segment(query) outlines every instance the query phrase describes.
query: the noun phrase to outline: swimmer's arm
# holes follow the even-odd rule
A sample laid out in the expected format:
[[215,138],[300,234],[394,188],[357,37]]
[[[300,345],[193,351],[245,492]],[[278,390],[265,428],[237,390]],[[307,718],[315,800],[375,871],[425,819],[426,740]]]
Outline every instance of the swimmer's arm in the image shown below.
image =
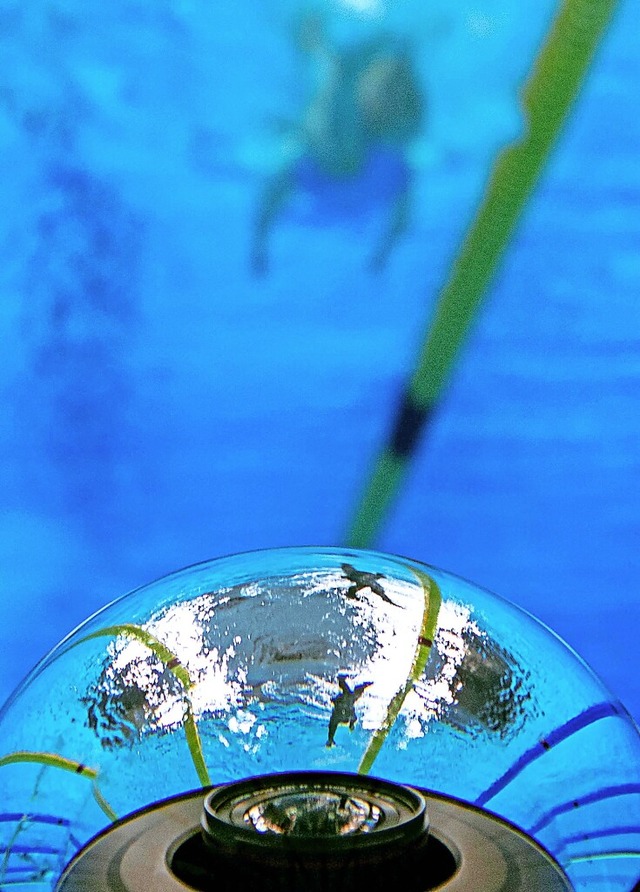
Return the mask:
[[387,226],[379,243],[370,260],[370,267],[372,271],[379,272],[384,269],[394,248],[408,227],[411,213],[412,201],[412,184],[410,179],[403,190],[398,194],[392,207]]
[[256,275],[263,275],[267,272],[268,264],[268,244],[271,231],[276,220],[291,191],[292,185],[292,176],[289,169],[285,169],[274,176],[267,184],[260,202],[253,229],[251,251],[251,270]]

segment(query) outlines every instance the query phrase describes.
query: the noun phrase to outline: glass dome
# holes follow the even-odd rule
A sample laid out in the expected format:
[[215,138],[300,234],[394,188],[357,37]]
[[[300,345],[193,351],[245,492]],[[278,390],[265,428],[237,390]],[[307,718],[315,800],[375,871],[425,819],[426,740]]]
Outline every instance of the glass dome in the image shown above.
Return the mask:
[[576,889],[630,890],[640,870],[640,735],[622,706],[573,652],[536,620],[513,605],[448,573],[402,558],[367,551],[292,548],[236,555],[185,569],[120,598],[87,621],[43,660],[6,704],[0,716],[0,787],[2,791],[0,885],[52,888],[66,863],[80,846],[115,819],[158,800],[200,787],[280,771],[316,770],[364,773],[464,799],[516,824],[556,856]]

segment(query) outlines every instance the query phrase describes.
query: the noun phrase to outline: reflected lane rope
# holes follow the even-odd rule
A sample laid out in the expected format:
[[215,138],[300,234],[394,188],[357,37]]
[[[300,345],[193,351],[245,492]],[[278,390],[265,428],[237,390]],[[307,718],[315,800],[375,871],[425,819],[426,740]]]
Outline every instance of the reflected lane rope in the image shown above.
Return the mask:
[[99,771],[75,760],[54,753],[27,751],[16,751],[0,758],[0,767],[21,763],[33,763],[64,770],[77,774],[88,779],[92,782],[93,795],[98,805],[111,821],[117,821],[117,816],[100,791],[97,780],[99,775]]
[[82,638],[78,644],[91,639],[104,636],[115,637],[122,635],[135,638],[151,650],[181,683],[184,689],[184,701],[185,705],[184,724],[185,734],[191,757],[202,787],[206,787],[211,785],[209,773],[205,762],[199,733],[191,701],[188,693],[194,685],[187,669],[182,664],[179,659],[167,646],[145,629],[134,624],[120,624],[115,626],[105,627]]
[[357,770],[358,774],[368,774],[392,728],[409,693],[424,671],[432,648],[441,604],[441,593],[438,585],[432,577],[414,567],[410,568],[418,578],[424,592],[424,603],[421,627],[410,672],[405,683],[398,691],[389,703],[384,721],[373,734]]

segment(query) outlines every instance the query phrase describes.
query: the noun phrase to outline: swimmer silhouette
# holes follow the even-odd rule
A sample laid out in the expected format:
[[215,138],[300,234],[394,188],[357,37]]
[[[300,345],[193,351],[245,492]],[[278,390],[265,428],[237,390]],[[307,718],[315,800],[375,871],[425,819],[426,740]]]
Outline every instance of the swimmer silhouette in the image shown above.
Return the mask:
[[350,730],[353,730],[357,720],[355,709],[355,703],[362,695],[364,691],[373,682],[365,682],[357,685],[352,691],[347,683],[345,674],[341,673],[338,676],[338,684],[342,693],[331,699],[334,705],[329,722],[329,729],[326,747],[330,748],[335,745],[334,741],[336,730],[340,724],[348,724]]
[[[311,56],[320,74],[318,88],[296,130],[299,156],[273,177],[267,184],[254,225],[251,254],[252,271],[259,276],[267,272],[269,258],[269,238],[278,216],[294,192],[303,191],[321,197],[360,183],[359,202],[367,204],[367,195],[377,191],[390,207],[387,224],[370,258],[370,268],[378,270],[384,267],[395,245],[408,225],[412,175],[405,156],[406,146],[418,132],[423,116],[423,100],[407,50],[397,38],[385,34],[353,47],[339,50],[330,46],[318,16],[308,16],[300,29],[299,42],[303,50]],[[343,205],[339,196],[334,207]]]
[[352,599],[356,599],[359,592],[364,589],[369,588],[371,592],[381,598],[386,602],[396,607],[400,606],[390,599],[382,586],[377,580],[385,579],[384,574],[376,574],[364,571],[359,571],[350,564],[344,563],[341,565],[344,573],[347,578],[352,584],[347,591],[346,596]]

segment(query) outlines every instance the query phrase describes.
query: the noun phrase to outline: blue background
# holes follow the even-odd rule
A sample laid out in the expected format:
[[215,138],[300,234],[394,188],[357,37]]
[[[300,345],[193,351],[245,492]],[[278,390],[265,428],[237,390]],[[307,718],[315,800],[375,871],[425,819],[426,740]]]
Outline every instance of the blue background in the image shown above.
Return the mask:
[[[384,28],[410,36],[428,107],[425,125],[411,153],[417,193],[411,229],[379,275],[366,267],[385,210],[363,188],[345,213],[310,215],[301,195],[295,196],[274,229],[268,275],[256,279],[248,266],[251,228],[264,182],[281,164],[313,88],[313,66],[294,45],[301,4],[236,0],[111,0],[34,0],[28,3],[0,3],[0,158],[0,309],[2,414],[0,424],[0,700],[51,646],[85,617],[121,593],[179,567],[217,555],[270,546],[342,544],[376,454],[383,447],[437,298],[500,148],[518,136],[524,126],[517,96],[556,8],[546,0],[524,15],[520,4],[488,1],[389,4],[326,2],[323,10],[336,45]],[[582,92],[461,355],[449,388],[375,546],[444,567],[518,602],[553,627],[585,657],[638,718],[640,686],[636,669],[640,556],[640,127],[635,3],[622,1]]]

